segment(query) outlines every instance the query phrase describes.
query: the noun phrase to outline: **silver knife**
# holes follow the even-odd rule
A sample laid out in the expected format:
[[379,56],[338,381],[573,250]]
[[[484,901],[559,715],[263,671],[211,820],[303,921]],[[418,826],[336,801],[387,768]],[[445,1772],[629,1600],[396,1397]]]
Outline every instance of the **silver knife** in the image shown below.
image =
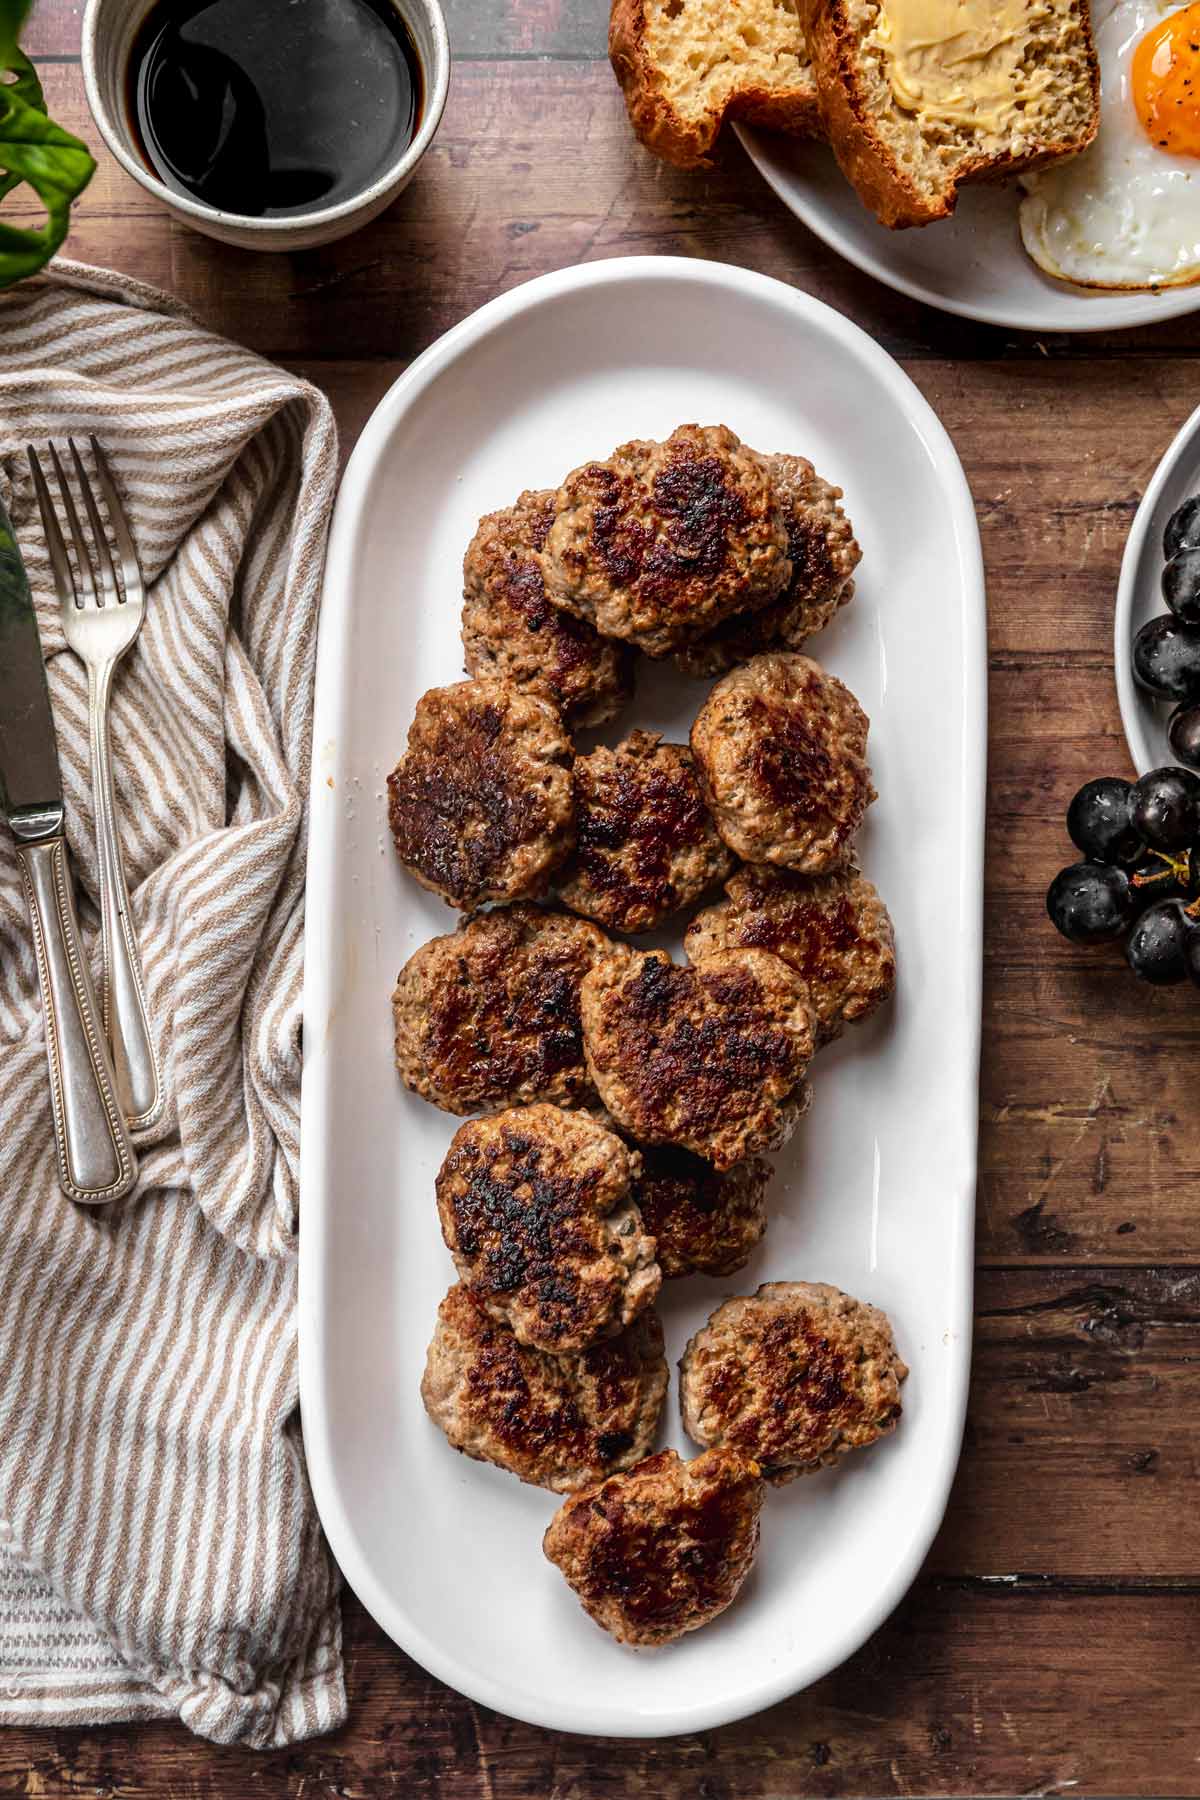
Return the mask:
[[60,1186],[71,1199],[86,1204],[104,1204],[129,1192],[138,1177],[135,1154],[117,1102],[115,1080],[76,919],[64,831],[64,812],[56,737],[36,616],[25,568],[8,516],[0,505],[0,806],[13,832],[32,927],[43,1006]]

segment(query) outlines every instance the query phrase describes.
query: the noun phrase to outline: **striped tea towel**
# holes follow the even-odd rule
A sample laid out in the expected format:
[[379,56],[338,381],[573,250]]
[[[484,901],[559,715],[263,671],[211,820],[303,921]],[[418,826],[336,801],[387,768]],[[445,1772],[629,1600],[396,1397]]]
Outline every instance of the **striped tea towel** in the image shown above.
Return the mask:
[[0,496],[11,513],[35,590],[62,762],[67,824],[84,926],[95,961],[97,884],[84,668],[65,648],[22,447],[29,441],[94,433],[102,440],[127,503],[149,592],[143,633],[116,675],[112,717],[115,781],[132,904],[168,1094],[167,1114],[141,1150],[141,1185],[130,1198],[97,1210],[75,1208],[57,1190],[43,1030],[30,932],[9,834],[0,823],[0,1724],[77,1724],[178,1714],[195,1731],[218,1741],[270,1747],[324,1730],[344,1717],[337,1581],[307,1483],[297,1416],[296,1227],[305,817],[319,583],[337,461],[329,404],[312,387],[204,331],[163,295],[102,272],[57,263],[47,276],[0,295]]

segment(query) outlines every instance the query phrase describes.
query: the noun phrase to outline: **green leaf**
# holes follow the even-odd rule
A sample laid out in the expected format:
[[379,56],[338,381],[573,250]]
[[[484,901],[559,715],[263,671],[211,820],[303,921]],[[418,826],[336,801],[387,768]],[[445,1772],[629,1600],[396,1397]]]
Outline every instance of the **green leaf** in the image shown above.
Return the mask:
[[69,229],[71,204],[91,178],[96,166],[84,143],[46,117],[44,97],[34,67],[16,46],[15,36],[28,10],[28,0],[0,0],[0,69],[15,73],[16,81],[0,81],[0,200],[24,183],[31,187],[41,200],[47,215],[43,227],[22,228],[0,221],[0,289],[37,272],[59,249]]
[[[7,67],[16,74],[16,81],[5,84],[6,92],[43,114],[47,111],[41,85],[34,66],[18,48],[11,52]],[[22,178],[15,173],[0,179],[0,201],[20,183]],[[0,67],[4,63],[0,57]],[[0,0],[1,7],[5,0]]]
[[8,60],[16,51],[20,32],[31,6],[31,0],[0,0],[0,70],[15,66]]

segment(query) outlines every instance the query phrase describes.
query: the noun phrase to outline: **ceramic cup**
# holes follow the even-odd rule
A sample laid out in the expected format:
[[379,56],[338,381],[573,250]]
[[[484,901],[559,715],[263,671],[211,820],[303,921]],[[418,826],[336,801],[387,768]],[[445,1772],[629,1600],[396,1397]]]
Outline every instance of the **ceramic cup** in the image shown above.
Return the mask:
[[377,180],[358,194],[334,206],[286,218],[248,217],[224,211],[169,188],[148,168],[138,148],[127,112],[127,66],[136,34],[155,0],[87,0],[82,33],[82,64],[89,106],[104,141],[125,171],[181,221],[214,238],[242,248],[280,252],[312,248],[347,235],[381,214],[407,185],[435,135],[444,107],[449,83],[450,51],[446,26],[438,0],[392,0],[416,47],[423,74],[423,104],[419,129],[409,147]]

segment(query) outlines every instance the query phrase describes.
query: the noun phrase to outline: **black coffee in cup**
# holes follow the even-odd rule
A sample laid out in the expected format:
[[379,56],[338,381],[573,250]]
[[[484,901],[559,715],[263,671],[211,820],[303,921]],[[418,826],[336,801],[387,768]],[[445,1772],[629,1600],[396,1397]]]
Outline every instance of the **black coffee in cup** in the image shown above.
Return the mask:
[[172,190],[229,213],[250,217],[289,217],[335,206],[364,192],[401,157],[419,130],[423,75],[414,43],[391,0],[158,0],[139,29],[130,58],[128,104],[136,140],[149,169]]

